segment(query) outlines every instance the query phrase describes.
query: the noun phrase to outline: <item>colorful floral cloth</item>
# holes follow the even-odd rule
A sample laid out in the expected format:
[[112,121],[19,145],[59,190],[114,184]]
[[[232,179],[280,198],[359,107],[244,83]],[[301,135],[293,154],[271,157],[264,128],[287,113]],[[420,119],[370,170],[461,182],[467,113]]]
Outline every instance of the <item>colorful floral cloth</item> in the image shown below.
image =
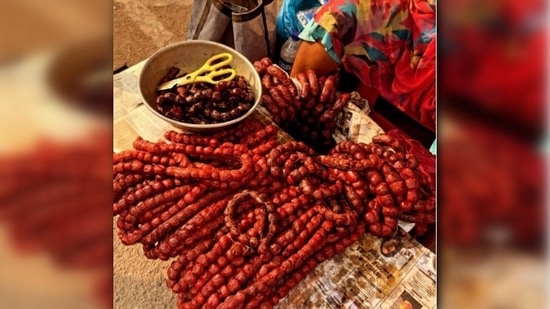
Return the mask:
[[435,5],[434,0],[330,0],[317,11],[314,17],[300,34],[300,38],[307,41],[317,41],[323,44],[333,60],[342,65],[345,70],[354,74],[365,84],[375,88],[382,97],[424,123],[435,124],[435,56],[436,44]]

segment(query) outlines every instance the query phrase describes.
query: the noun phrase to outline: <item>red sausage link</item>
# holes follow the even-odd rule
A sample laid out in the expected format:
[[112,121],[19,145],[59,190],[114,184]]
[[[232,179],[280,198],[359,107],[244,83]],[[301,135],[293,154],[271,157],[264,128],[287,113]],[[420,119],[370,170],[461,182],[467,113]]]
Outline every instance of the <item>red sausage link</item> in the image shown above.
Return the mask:
[[285,101],[290,102],[294,101],[293,100],[293,96],[290,92],[288,88],[281,84],[276,87],[281,93],[285,100]]
[[327,78],[325,82],[320,95],[319,100],[321,103],[325,103],[330,99],[331,95],[335,92],[336,88],[335,82],[336,78],[332,75],[328,77]]
[[317,97],[319,94],[319,82],[316,75],[315,71],[311,70],[307,70],[306,73],[311,89],[311,94],[313,97]]
[[286,101],[283,95],[279,89],[277,88],[273,88],[269,90],[269,92],[274,101],[276,102],[282,111],[284,111],[289,104],[290,103]]
[[262,95],[262,105],[266,107],[266,108],[272,116],[278,115],[280,112],[280,110],[277,104],[270,95],[266,94]]
[[266,66],[263,65],[261,61],[255,61],[253,64],[253,65],[255,69],[258,73],[258,74],[263,75],[266,73]]
[[289,79],[288,75],[281,69],[279,67],[272,65],[268,67],[267,68],[267,72],[271,75],[276,78],[282,83],[287,80]]
[[308,81],[307,77],[305,73],[299,73],[297,76],[297,78],[301,86],[302,90],[300,94],[300,98],[307,100],[310,98],[311,91],[311,87]]
[[272,76],[268,74],[264,74],[266,75],[263,75],[262,80],[261,80],[263,88],[267,91],[275,86],[274,83]]
[[266,68],[273,64],[270,58],[268,57],[263,57],[265,58],[260,59],[260,61],[265,68]]

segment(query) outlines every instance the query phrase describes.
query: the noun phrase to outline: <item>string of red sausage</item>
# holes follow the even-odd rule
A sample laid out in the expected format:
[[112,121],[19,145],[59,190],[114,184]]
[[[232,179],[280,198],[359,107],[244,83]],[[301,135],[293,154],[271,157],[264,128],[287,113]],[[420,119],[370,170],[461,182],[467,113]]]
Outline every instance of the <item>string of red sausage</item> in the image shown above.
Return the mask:
[[302,142],[294,141],[278,144],[276,127],[248,119],[240,125],[222,132],[190,135],[169,131],[164,135],[168,141],[150,142],[140,139],[135,140],[134,148],[114,155],[113,162],[114,214],[117,218],[118,235],[125,245],[141,243],[147,258],[167,260],[175,257],[168,271],[167,285],[178,295],[178,308],[271,308],[320,263],[345,250],[367,231],[375,235],[389,237],[396,231],[398,218],[412,220],[420,230],[434,222],[435,195],[422,174],[417,171],[418,161],[389,135],[376,136],[370,144],[343,142],[324,155],[318,155]]

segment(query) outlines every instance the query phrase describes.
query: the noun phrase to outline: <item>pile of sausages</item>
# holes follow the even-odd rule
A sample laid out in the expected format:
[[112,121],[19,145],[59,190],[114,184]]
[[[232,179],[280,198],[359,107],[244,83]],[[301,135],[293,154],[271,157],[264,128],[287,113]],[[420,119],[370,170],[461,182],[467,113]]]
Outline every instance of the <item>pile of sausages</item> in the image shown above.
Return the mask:
[[140,243],[147,258],[166,260],[175,257],[168,271],[167,285],[178,295],[178,308],[271,308],[320,263],[343,251],[367,232],[389,238],[397,229],[397,220],[404,217],[424,226],[434,222],[434,192],[416,170],[418,162],[403,150],[402,146],[388,135],[377,136],[371,144],[341,143],[325,155],[317,155],[312,148],[299,141],[278,143],[277,127],[248,118],[239,125],[222,132],[191,135],[169,131],[164,136],[167,140],[154,143],[138,138],[134,143],[134,149],[115,154],[113,158],[114,214],[117,218],[118,236],[125,245]]
[[[194,83],[176,87],[172,89],[168,90],[159,91],[156,101],[156,108],[160,113],[169,118],[179,121],[196,124],[208,124],[226,122],[237,118],[248,112],[255,102],[255,97],[247,80],[242,76],[238,75],[233,79],[229,81],[222,81],[214,85],[206,83]],[[175,78],[179,72],[178,68],[172,67],[160,83],[169,81]]]
[[254,62],[254,67],[261,76],[262,88],[262,104],[271,115],[274,122],[291,135],[295,140],[302,141],[311,146],[318,152],[325,152],[335,145],[332,136],[336,127],[336,117],[342,110],[350,99],[350,93],[336,93],[336,87],[338,83],[336,75],[318,77],[313,70],[309,70],[305,73],[301,73],[296,76],[299,85],[298,89],[285,72],[273,64],[271,60],[267,57]]

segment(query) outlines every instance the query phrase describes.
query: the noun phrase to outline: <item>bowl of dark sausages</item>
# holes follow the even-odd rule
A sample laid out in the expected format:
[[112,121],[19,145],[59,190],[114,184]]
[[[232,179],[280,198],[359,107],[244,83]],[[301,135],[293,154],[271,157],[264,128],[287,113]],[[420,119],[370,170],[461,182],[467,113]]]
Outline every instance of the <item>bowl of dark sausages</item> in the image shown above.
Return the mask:
[[[261,80],[253,65],[247,58],[237,51],[225,45],[215,42],[200,40],[188,40],[163,47],[146,60],[138,82],[141,96],[145,104],[156,116],[185,131],[194,132],[202,132],[219,130],[237,123],[251,115],[259,104],[262,95]],[[195,71],[203,66],[208,59],[221,53],[229,53],[232,57],[231,62],[225,67],[220,69],[235,69],[235,76],[230,79],[214,83],[202,82],[195,82],[184,85],[175,84],[171,89],[158,90],[157,88],[164,83],[184,76]],[[222,75],[214,80],[222,79],[227,76]]]

